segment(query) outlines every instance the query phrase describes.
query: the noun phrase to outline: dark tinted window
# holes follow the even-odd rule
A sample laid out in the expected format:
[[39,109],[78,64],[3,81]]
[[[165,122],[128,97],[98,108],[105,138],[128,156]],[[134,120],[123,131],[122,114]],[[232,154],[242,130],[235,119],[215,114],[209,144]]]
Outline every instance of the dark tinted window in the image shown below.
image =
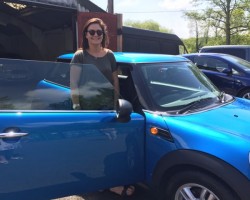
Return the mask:
[[194,63],[201,69],[216,71],[221,71],[222,69],[229,68],[229,67],[228,63],[227,63],[215,58],[206,57],[198,56],[200,57],[195,57],[194,59]]

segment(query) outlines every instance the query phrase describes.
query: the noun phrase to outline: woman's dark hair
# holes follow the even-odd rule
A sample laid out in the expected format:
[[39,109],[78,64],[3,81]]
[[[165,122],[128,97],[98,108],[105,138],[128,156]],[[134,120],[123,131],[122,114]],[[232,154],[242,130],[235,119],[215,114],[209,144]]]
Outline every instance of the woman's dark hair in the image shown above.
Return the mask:
[[82,35],[82,48],[84,49],[88,49],[89,47],[88,38],[87,40],[86,36],[88,29],[88,27],[92,24],[99,24],[103,32],[103,39],[101,45],[102,43],[102,47],[107,47],[109,42],[107,30],[107,26],[106,25],[101,19],[97,18],[92,18],[88,20],[85,24],[83,28]]

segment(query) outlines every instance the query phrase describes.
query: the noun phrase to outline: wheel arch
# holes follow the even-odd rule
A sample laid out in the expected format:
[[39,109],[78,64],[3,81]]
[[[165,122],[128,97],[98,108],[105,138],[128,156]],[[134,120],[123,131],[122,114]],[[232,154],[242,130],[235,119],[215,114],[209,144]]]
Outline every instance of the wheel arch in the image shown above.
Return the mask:
[[236,96],[239,97],[241,96],[239,95],[243,94],[241,93],[247,90],[250,90],[250,89],[249,85],[248,87],[241,88],[237,93]]
[[250,181],[241,173],[235,168],[224,161],[217,158],[211,155],[205,153],[192,150],[179,150],[170,153],[164,156],[157,164],[153,173],[152,181],[153,183],[153,189],[159,194],[163,188],[162,187],[166,182],[172,176],[179,171],[188,170],[192,169],[195,170],[199,170],[207,173],[213,176],[224,184],[236,195],[242,200],[248,200],[250,193],[249,189],[250,185]]

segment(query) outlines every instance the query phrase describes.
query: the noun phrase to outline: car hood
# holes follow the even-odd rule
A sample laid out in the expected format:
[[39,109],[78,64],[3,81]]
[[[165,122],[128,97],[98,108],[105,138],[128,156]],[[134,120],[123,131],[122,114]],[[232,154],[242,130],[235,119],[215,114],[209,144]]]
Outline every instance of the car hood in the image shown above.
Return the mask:
[[171,130],[174,127],[185,127],[185,130],[188,131],[204,129],[217,132],[223,134],[230,134],[250,140],[250,130],[249,132],[250,124],[250,101],[244,99],[236,98],[236,100],[229,104],[210,110],[198,113],[194,113],[192,114],[173,117],[163,117]]

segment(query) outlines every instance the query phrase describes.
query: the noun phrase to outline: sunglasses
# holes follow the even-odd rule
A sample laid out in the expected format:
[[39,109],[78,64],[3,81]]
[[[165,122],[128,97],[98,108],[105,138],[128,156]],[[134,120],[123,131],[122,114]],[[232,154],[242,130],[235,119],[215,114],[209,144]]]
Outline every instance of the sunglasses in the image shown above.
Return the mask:
[[95,33],[99,36],[103,35],[103,31],[101,30],[89,30],[85,31],[87,32],[92,36],[96,35],[95,34]]

